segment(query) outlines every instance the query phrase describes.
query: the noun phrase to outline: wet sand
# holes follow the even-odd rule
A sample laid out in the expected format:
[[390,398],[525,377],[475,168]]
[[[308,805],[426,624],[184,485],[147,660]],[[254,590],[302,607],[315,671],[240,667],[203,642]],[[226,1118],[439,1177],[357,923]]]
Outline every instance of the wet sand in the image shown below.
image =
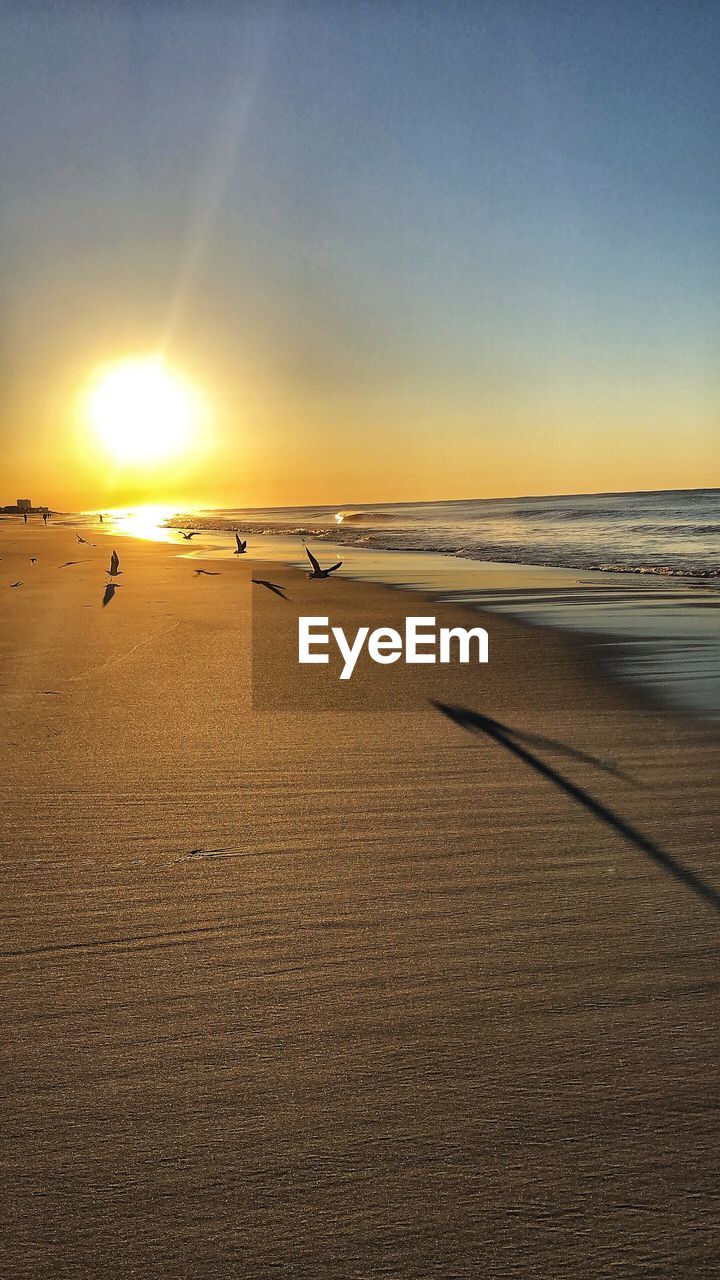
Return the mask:
[[[491,659],[487,668],[363,668],[341,693],[332,669],[300,669],[290,660],[297,615],[328,612],[344,625],[400,625],[408,612],[476,626],[479,618],[392,590],[338,579],[315,583],[274,563],[178,557],[179,548],[117,538],[123,572],[114,601],[101,607],[110,542],[98,532],[84,548],[70,529],[0,525],[0,679],[3,847],[2,954],[4,1200],[9,1212],[2,1274],[14,1277],[449,1277],[715,1276],[718,1271],[718,859],[720,745],[713,731],[608,685],[573,638],[488,616]],[[508,726],[611,763],[623,776],[530,739],[502,740]],[[506,726],[495,738],[469,712]],[[433,704],[464,708],[459,723]]]

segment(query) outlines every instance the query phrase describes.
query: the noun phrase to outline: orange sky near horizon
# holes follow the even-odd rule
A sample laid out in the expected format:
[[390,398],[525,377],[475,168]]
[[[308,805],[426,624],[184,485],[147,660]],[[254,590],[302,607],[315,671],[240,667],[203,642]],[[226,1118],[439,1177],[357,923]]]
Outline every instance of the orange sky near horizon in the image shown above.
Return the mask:
[[[26,495],[55,509],[80,510],[147,503],[186,507],[251,507],[403,501],[720,486],[720,453],[717,436],[696,405],[694,431],[680,431],[678,401],[665,387],[645,404],[642,389],[595,388],[585,394],[571,385],[551,387],[534,398],[529,388],[496,387],[490,396],[470,377],[441,393],[437,384],[423,388],[388,379],[369,399],[365,390],[338,389],[334,394],[274,383],[270,361],[265,371],[248,361],[242,377],[180,357],[172,363],[207,402],[207,412],[186,455],[154,463],[112,462],[87,423],[87,385],[94,370],[106,362],[87,356],[73,370],[26,387],[13,412],[4,411],[5,448],[0,503]],[[12,426],[32,421],[33,429]]]
[[[605,437],[601,426],[578,426],[576,413],[562,421],[546,410],[486,431],[470,410],[448,409],[452,430],[445,429],[441,412],[389,403],[379,414],[382,424],[367,426],[361,407],[346,406],[341,430],[325,406],[313,406],[312,413],[284,414],[281,406],[253,406],[249,397],[246,407],[229,421],[210,406],[211,421],[200,433],[201,446],[176,459],[155,464],[113,463],[79,426],[71,410],[31,432],[18,431],[18,445],[4,452],[1,503],[26,495],[57,510],[79,510],[157,502],[187,507],[252,507],[406,501],[547,494],[720,487],[720,451],[716,434],[706,428],[684,445],[670,411],[646,424],[628,416],[625,436]],[[391,421],[392,430],[383,427],[382,419]]]

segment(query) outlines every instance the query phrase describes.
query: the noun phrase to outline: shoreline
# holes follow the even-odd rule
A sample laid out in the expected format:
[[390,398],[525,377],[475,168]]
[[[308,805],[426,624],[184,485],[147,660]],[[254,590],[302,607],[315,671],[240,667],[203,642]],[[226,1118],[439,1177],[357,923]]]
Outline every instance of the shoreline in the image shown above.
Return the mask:
[[[343,578],[390,585],[422,594],[431,601],[471,606],[479,611],[521,618],[531,626],[543,625],[578,636],[585,645],[600,651],[599,659],[613,681],[635,688],[658,705],[714,723],[720,721],[720,645],[716,621],[719,596],[710,579],[589,569],[577,570],[555,566],[468,560],[444,553],[396,550],[384,551],[329,541],[319,543],[325,554],[344,559]],[[297,539],[280,533],[251,538],[250,553],[282,563],[300,565],[304,547]],[[138,530],[100,526],[78,515],[67,526],[172,543],[178,528],[139,518]],[[200,543],[188,543],[188,556],[224,557],[233,542],[229,531],[200,529]]]
[[[659,717],[671,723],[676,720],[712,743],[719,742],[713,721],[697,714],[693,709],[665,703],[646,688],[619,679],[616,671],[602,656],[602,633],[567,628],[536,620],[522,614],[504,614],[466,602],[398,584],[345,575],[332,581],[334,586],[341,586],[347,600],[352,600],[352,617],[362,612],[361,601],[370,591],[377,614],[374,625],[381,625],[393,617],[402,617],[415,610],[408,600],[417,601],[440,614],[443,621],[470,626],[479,622],[491,630],[497,625],[509,636],[523,637],[523,643],[551,644],[572,657],[573,667],[586,684],[596,683],[601,692],[600,700],[627,713]],[[219,556],[217,551],[196,546],[186,551],[180,543],[152,542],[132,533],[95,526],[74,524],[70,526],[57,526],[42,533],[72,533],[79,528],[149,550],[155,548],[168,551],[170,560],[193,566],[195,562],[206,562],[215,569]],[[285,561],[268,560],[247,556],[237,566],[250,573],[276,574],[283,569],[297,589],[305,586],[305,570]],[[98,562],[95,567],[99,583],[104,583],[107,576]],[[448,674],[452,681],[458,673],[458,668],[451,668]],[[421,704],[416,701],[408,710],[417,711]],[[72,552],[74,543],[70,538],[66,546]],[[222,556],[226,564],[233,564],[229,556]],[[7,569],[9,563],[6,556],[2,566]],[[307,606],[315,607],[317,596]],[[421,667],[420,678],[426,673]]]
[[[520,628],[561,633],[580,653],[588,671],[614,688],[621,688],[628,701],[655,710],[663,710],[703,722],[693,710],[678,706],[669,708],[645,689],[623,684],[610,664],[603,661],[597,652],[596,641],[602,638],[600,633],[567,628],[538,621],[526,616],[518,615],[507,620]],[[371,578],[367,579],[344,574],[343,580],[360,584],[369,581],[377,588],[394,592],[411,592],[432,607],[465,606],[465,601],[458,602],[446,597],[411,586]],[[109,538],[113,537],[143,542],[147,541],[147,536],[125,530],[76,521],[73,515],[73,524],[54,526],[61,528],[80,528]],[[182,544],[162,540],[158,544],[177,547],[177,558],[191,561],[195,559],[213,561],[220,555],[215,548],[203,549],[202,543],[184,548]],[[278,561],[258,559],[249,555],[246,563],[254,565],[261,571],[268,571],[277,566]],[[535,575],[538,571],[541,579],[547,566],[510,566],[510,570]],[[305,572],[287,559],[280,562],[302,578]],[[467,604],[473,613],[483,613],[482,609]],[[499,563],[498,567],[501,572],[507,569],[506,565]],[[492,619],[493,613],[490,609],[486,616]]]

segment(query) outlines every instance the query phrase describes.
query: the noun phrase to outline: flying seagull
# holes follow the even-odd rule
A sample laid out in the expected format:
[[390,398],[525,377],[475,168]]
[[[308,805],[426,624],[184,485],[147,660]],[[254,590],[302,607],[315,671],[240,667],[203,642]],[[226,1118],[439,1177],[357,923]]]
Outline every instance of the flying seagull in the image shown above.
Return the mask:
[[91,544],[86,540],[78,534],[76,532],[76,539],[78,543],[90,546],[95,546],[95,544]]
[[105,570],[110,577],[116,577],[122,572],[119,568],[119,558],[116,551],[113,549],[111,557],[110,566],[108,570]]
[[16,588],[22,585],[24,585],[23,584],[22,580],[19,580],[15,582],[11,584],[10,583],[11,588]]
[[308,579],[314,579],[327,578],[330,574],[338,569],[342,564],[342,560],[327,569],[322,569],[319,563],[307,547],[305,549],[312,567],[312,571],[307,574]]
[[239,535],[236,531],[235,535],[236,541],[236,545],[237,549],[233,554],[237,555],[242,554],[246,552],[247,542],[246,540],[241,540]]
[[105,587],[102,602],[102,606],[105,607],[112,601],[115,592],[119,587],[120,585],[113,582],[108,582]]
[[32,557],[30,559],[30,563],[33,565],[38,563],[37,559],[38,558]]
[[194,571],[195,575],[216,576],[220,576],[220,572],[207,571],[203,569],[195,569]]
[[197,531],[185,532],[180,530],[182,537],[186,540],[190,540],[192,537],[197,536]]

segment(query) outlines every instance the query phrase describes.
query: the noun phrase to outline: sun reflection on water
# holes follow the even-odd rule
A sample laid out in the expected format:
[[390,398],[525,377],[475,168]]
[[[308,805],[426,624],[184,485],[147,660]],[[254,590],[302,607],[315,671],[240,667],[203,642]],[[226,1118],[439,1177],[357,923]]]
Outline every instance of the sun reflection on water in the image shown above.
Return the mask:
[[164,522],[177,513],[177,508],[155,504],[148,504],[129,509],[123,508],[111,509],[105,516],[103,524],[110,529],[149,541],[169,543],[177,540],[177,532],[163,527]]

